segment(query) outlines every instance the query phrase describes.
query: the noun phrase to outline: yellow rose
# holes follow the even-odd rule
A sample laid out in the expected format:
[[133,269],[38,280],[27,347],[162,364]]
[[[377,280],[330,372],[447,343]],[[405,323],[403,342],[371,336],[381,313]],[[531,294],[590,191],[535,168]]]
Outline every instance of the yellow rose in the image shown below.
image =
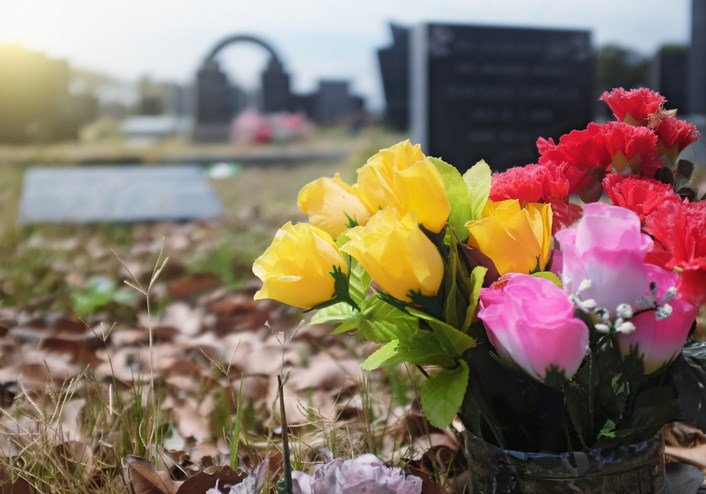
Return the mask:
[[490,257],[501,275],[510,272],[529,274],[534,271],[539,260],[539,269],[543,270],[548,262],[551,243],[552,210],[550,204],[527,203],[523,209],[518,200],[511,199],[497,202],[488,201],[479,220],[471,220],[465,224],[470,233],[468,244]]
[[349,254],[359,262],[383,291],[399,300],[410,301],[409,294],[412,290],[431,297],[437,293],[442,281],[444,268],[441,256],[434,245],[421,230],[415,212],[408,213],[402,218],[395,209],[388,208],[373,215],[366,226],[353,228],[347,234],[349,240],[340,250]]
[[320,178],[308,184],[301,189],[298,198],[298,205],[300,210],[309,217],[309,222],[325,231],[336,238],[349,227],[349,217],[360,225],[364,225],[370,217],[370,212],[362,202],[356,192],[357,186],[351,187],[342,180],[338,172],[333,178]]
[[430,231],[439,233],[447,221],[451,210],[441,174],[422,152],[419,145],[413,145],[407,140],[385,149],[381,150],[367,161],[358,171],[358,195],[371,212],[390,207],[394,208],[403,216],[412,210],[417,213],[419,222]]
[[253,273],[263,281],[263,287],[253,296],[256,300],[270,298],[298,308],[308,309],[333,298],[334,290],[334,279],[331,274],[334,266],[340,267],[343,272],[347,271],[346,262],[328,233],[308,223],[293,224],[289,222],[278,230],[271,245],[267,249],[253,264]]

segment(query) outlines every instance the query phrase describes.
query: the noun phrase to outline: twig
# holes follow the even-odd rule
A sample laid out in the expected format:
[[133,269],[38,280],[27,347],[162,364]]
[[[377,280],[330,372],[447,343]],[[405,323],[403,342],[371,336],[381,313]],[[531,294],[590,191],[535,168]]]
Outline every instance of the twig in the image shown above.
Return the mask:
[[283,465],[284,471],[285,493],[288,494],[293,494],[292,481],[292,474],[291,461],[288,440],[288,429],[285,410],[284,397],[284,392],[281,374],[277,374],[278,383],[278,387],[280,406],[281,421],[283,445]]

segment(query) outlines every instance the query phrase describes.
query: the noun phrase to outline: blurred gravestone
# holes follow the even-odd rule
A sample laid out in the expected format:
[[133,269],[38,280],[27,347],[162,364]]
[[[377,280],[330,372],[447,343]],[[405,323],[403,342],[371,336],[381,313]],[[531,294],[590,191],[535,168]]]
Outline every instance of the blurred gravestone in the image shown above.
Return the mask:
[[463,171],[480,159],[485,159],[496,171],[537,161],[536,140],[540,136],[557,138],[575,128],[584,128],[591,119],[593,74],[590,35],[589,31],[531,29],[439,24],[422,24],[412,30],[410,41],[410,59],[411,67],[410,96],[412,132],[415,142],[421,143],[426,154],[440,157]]
[[37,167],[29,169],[25,174],[20,205],[19,222],[24,223],[70,223],[129,222],[163,220],[185,220],[214,218],[222,216],[221,206],[210,184],[199,166],[188,166],[142,167],[120,166],[72,167]]
[[385,116],[387,125],[399,131],[408,130],[409,119],[409,29],[396,24],[390,23],[393,40],[392,44],[378,50],[378,57],[383,87],[386,103]]
[[674,45],[669,45],[661,48],[653,59],[651,70],[651,87],[655,89],[667,99],[667,104],[664,106],[669,109],[677,109],[680,116],[689,112],[688,101],[688,49],[686,46]]

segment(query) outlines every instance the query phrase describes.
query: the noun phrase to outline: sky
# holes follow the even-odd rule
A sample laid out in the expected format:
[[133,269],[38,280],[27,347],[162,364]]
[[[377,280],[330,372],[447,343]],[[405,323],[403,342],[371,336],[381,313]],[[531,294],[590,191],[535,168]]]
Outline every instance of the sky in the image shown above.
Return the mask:
[[[129,82],[147,74],[154,79],[191,83],[202,60],[219,39],[231,34],[251,34],[263,38],[275,48],[291,75],[293,90],[297,92],[313,90],[322,78],[349,79],[354,92],[366,97],[370,106],[380,106],[382,93],[375,49],[391,43],[389,21],[411,26],[426,21],[489,25],[589,29],[595,46],[614,43],[651,55],[664,43],[688,43],[690,26],[690,0],[304,0],[0,0],[0,43],[18,43],[28,49],[43,51],[52,57],[68,59],[71,66],[96,70]],[[253,87],[267,59],[262,49],[240,42],[221,52],[219,59],[230,77],[247,87]]]

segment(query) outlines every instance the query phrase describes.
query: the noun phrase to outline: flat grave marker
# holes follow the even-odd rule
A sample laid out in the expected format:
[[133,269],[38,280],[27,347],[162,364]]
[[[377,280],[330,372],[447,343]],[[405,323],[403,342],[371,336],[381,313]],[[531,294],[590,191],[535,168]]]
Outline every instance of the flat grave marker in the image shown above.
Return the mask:
[[169,220],[175,221],[217,218],[222,216],[222,207],[200,166],[144,166],[112,165],[107,166],[55,167],[31,167],[25,174],[21,193],[19,223],[75,223],[130,222]]

